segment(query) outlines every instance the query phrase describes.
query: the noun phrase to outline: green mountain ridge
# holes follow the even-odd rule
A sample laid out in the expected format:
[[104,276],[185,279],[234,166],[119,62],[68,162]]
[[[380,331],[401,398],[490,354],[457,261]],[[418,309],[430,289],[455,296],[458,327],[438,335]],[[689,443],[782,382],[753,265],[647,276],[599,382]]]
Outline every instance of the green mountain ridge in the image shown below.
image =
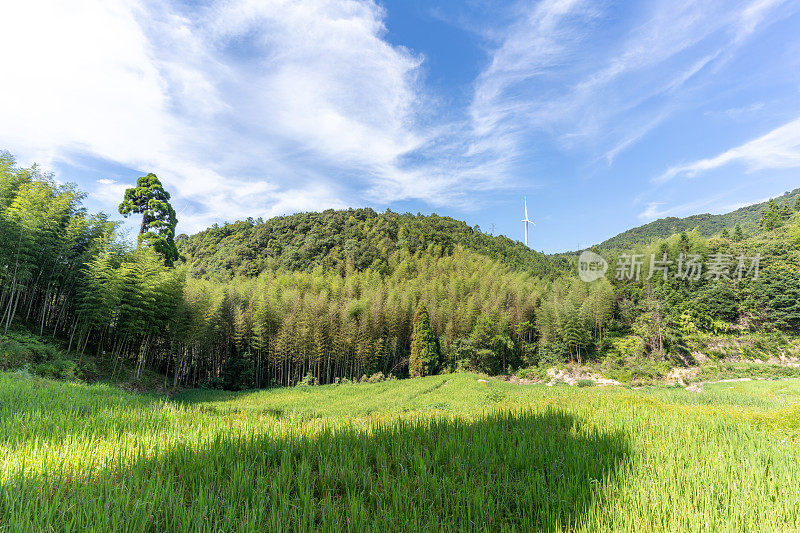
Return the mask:
[[[702,236],[711,236],[720,232],[724,229],[733,230],[738,223],[744,232],[751,233],[757,230],[762,211],[767,208],[769,201],[765,201],[740,208],[728,213],[718,215],[707,213],[692,215],[684,218],[672,217],[662,218],[641,226],[627,230],[596,245],[597,248],[605,249],[614,248],[624,248],[639,244],[647,244],[656,239],[668,237],[673,234],[690,231],[696,228]],[[773,199],[779,207],[792,206],[800,197],[800,187]]]
[[388,210],[380,214],[369,208],[307,212],[261,220],[248,219],[209,228],[191,236],[181,235],[176,242],[184,262],[188,264],[192,276],[224,280],[239,276],[253,277],[266,270],[310,271],[317,267],[338,269],[343,272],[348,269],[363,270],[368,268],[385,273],[393,253],[404,250],[417,254],[434,248],[440,254],[450,255],[458,247],[486,256],[512,268],[547,278],[552,277],[567,267],[566,262],[529,249],[523,244],[503,236],[488,235],[462,221],[440,215],[400,214]]
[[[529,249],[519,242],[503,236],[488,235],[462,221],[447,216],[398,213],[388,210],[380,214],[369,207],[317,212],[305,212],[263,220],[251,218],[208,228],[190,236],[179,235],[177,243],[183,262],[187,264],[193,277],[228,280],[238,276],[253,277],[266,270],[310,271],[316,268],[335,268],[341,271],[370,269],[386,272],[393,253],[402,250],[417,254],[435,248],[439,253],[450,254],[459,246],[497,261],[516,270],[522,270],[548,279],[564,272],[573,253],[569,252],[548,255]],[[701,236],[713,236],[725,229],[732,231],[738,223],[746,234],[757,233],[761,215],[768,205],[768,201],[746,206],[725,214],[702,213],[683,218],[667,217],[627,230],[595,246],[599,249],[619,249],[642,245],[686,231],[696,230]],[[800,198],[800,187],[773,199],[779,208],[792,208]]]

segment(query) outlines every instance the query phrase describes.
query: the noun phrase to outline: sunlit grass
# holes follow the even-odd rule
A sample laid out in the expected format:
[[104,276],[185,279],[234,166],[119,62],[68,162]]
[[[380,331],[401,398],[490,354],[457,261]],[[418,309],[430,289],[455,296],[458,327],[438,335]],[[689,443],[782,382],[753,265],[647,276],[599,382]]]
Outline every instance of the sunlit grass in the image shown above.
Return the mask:
[[800,415],[800,381],[719,383],[694,393],[679,389],[641,389],[520,386],[494,380],[482,384],[475,375],[459,374],[390,382],[236,393],[189,391],[168,402],[156,396],[132,395],[110,387],[71,384],[0,374],[0,530],[125,530],[138,531],[273,530],[531,530],[771,530],[800,528],[800,469],[797,420]]

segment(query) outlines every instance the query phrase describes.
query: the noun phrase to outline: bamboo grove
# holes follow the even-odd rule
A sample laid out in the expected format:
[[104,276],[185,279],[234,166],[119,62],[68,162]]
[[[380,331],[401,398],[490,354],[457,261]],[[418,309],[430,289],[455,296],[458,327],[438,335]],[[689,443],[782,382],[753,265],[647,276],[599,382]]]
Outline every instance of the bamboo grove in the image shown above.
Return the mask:
[[147,364],[171,376],[175,385],[220,384],[231,388],[296,383],[309,374],[322,383],[374,374],[406,374],[413,317],[419,302],[426,302],[444,353],[456,339],[468,336],[481,315],[499,332],[513,331],[516,342],[501,354],[506,364],[523,356],[524,343],[533,340],[532,313],[545,286],[537,279],[459,247],[447,253],[433,245],[414,253],[404,249],[391,254],[381,271],[365,268],[325,269],[319,265],[308,271],[266,270],[256,277],[217,281],[187,277],[187,267],[167,268],[151,248],[134,249],[117,239],[117,224],[103,215],[89,215],[81,205],[82,196],[74,187],[61,185],[35,168],[21,170],[6,153],[0,168],[0,268],[2,327],[22,327],[62,339],[68,351],[82,355],[88,353],[117,362],[135,360],[138,374]]
[[[544,362],[580,361],[607,352],[658,360],[687,353],[685,338],[699,332],[749,329],[794,331],[800,324],[800,273],[797,266],[800,243],[800,219],[789,209],[773,207],[776,223],[749,238],[736,234],[707,238],[692,231],[640,246],[633,251],[676,259],[684,253],[703,255],[769,252],[770,259],[759,282],[657,281],[580,281],[563,258],[542,259],[541,253],[527,256],[507,239],[493,239],[465,225],[456,231],[462,243],[441,228],[457,227],[449,219],[354,210],[296,215],[262,224],[248,221],[177,239],[183,257],[172,268],[149,246],[132,247],[118,236],[118,223],[82,208],[82,194],[73,186],[60,184],[36,168],[18,168],[9,154],[1,154],[0,169],[0,333],[16,328],[57,338],[78,361],[89,354],[117,368],[134,363],[137,376],[146,366],[168,376],[174,386],[210,386],[237,389],[314,382],[322,384],[380,374],[402,376],[420,373],[408,363],[414,354],[425,353],[425,373],[463,368],[495,374]],[[416,317],[425,316],[427,347],[412,349]],[[244,273],[229,256],[250,262]],[[603,251],[615,271],[614,250]]]

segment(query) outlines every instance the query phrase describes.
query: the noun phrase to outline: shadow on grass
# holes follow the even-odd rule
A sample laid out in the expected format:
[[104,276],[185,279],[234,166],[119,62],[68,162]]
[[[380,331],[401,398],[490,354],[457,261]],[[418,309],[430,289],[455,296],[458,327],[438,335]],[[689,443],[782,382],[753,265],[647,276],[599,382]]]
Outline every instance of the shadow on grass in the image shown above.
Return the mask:
[[260,434],[243,437],[221,435],[201,448],[182,444],[89,473],[53,472],[45,479],[20,473],[12,476],[1,489],[0,512],[4,524],[22,529],[60,529],[66,523],[77,529],[198,531],[213,530],[415,530],[554,530],[579,528],[595,499],[609,499],[604,488],[615,480],[615,472],[628,454],[628,442],[619,434],[597,432],[571,415],[560,413],[504,412],[484,415],[472,421],[457,419],[400,419],[373,423],[368,429],[337,426],[322,427],[312,436],[297,431],[280,437]]

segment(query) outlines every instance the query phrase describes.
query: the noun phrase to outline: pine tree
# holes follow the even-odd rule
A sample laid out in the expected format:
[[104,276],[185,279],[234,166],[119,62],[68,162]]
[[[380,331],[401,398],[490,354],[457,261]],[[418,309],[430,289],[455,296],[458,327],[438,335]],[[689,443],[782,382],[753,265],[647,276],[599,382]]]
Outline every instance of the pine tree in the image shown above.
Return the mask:
[[679,248],[680,252],[684,254],[688,254],[690,249],[690,243],[688,234],[685,231],[680,233],[679,240]]
[[740,224],[737,223],[734,229],[733,236],[733,240],[736,242],[740,242],[744,237],[743,231]]
[[119,213],[126,217],[132,213],[142,214],[142,220],[139,233],[139,242],[148,244],[163,256],[166,265],[171,266],[174,261],[178,259],[178,254],[174,239],[175,230],[177,219],[175,211],[170,203],[170,194],[165,190],[155,174],[151,173],[138,179],[136,187],[127,189],[123,200],[119,207]]
[[768,206],[762,213],[759,223],[760,228],[765,231],[769,231],[774,229],[780,225],[783,217],[781,210],[777,205],[774,199],[769,199]]
[[411,377],[421,377],[432,374],[438,361],[438,354],[436,348],[436,340],[430,325],[430,317],[427,309],[424,304],[420,304],[416,312],[414,319],[414,326],[411,341],[411,348],[409,362]]

